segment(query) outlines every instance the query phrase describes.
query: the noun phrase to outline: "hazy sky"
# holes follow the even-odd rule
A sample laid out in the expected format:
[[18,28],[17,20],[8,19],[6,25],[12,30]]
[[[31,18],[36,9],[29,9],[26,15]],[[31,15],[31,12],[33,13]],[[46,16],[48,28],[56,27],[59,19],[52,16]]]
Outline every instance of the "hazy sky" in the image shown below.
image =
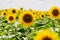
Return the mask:
[[50,10],[48,9],[52,6],[56,6],[60,7],[60,1],[58,0],[0,0],[0,9],[9,8],[15,8],[19,9],[21,5],[22,6],[23,6],[24,9],[29,9],[30,8],[40,10]]

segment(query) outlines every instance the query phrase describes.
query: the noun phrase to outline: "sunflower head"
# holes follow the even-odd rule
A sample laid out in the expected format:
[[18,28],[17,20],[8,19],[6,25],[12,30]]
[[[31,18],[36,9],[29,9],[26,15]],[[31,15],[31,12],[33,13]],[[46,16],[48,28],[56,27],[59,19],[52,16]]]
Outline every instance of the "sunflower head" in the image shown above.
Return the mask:
[[36,10],[34,10],[32,11],[36,18],[37,20],[39,17],[39,15],[40,11]]
[[60,10],[57,6],[53,6],[49,11],[49,14],[51,18],[55,19],[59,19],[60,11]]
[[58,34],[55,32],[53,32],[48,29],[44,30],[40,31],[42,32],[37,32],[36,37],[35,35],[34,40],[58,40]]
[[23,17],[23,21],[27,23],[30,23],[33,19],[31,15],[27,13],[27,15],[26,13]]
[[33,12],[32,11],[34,10],[30,8],[29,11]]
[[6,8],[2,11],[7,11],[10,10]]
[[9,14],[17,15],[18,14],[18,10],[14,8],[10,8],[8,11]]
[[23,10],[23,7],[20,7],[20,10]]
[[7,15],[7,11],[3,10],[1,14],[2,16],[6,16]]
[[19,17],[19,22],[21,22],[22,23],[24,27],[26,27],[30,26],[34,23],[35,17],[32,12],[28,11],[24,11]]
[[21,8],[20,6],[20,10],[19,10],[21,14],[23,11],[24,11],[22,6]]
[[10,23],[14,23],[16,20],[16,16],[12,14],[8,14],[6,17],[8,22]]
[[39,15],[40,20],[41,19],[44,19],[45,18],[45,14],[42,10]]

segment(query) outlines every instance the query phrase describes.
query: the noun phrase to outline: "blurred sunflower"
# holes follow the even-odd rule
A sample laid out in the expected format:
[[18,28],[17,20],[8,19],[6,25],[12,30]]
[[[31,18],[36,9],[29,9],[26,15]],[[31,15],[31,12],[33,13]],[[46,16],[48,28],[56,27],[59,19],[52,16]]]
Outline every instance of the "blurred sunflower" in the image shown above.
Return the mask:
[[19,17],[19,23],[20,21],[23,25],[23,26],[27,28],[28,27],[32,25],[33,25],[35,18],[35,17],[32,12],[28,11],[24,11]]
[[32,11],[36,18],[37,20],[39,17],[39,15],[40,11],[34,10]]
[[55,19],[59,19],[60,11],[60,10],[57,6],[53,6],[49,11],[49,14],[51,18]]
[[23,10],[23,7],[20,7],[20,10]]
[[32,11],[34,10],[30,8],[29,11],[33,12]]
[[22,6],[21,8],[20,6],[20,10],[19,10],[21,14],[23,11],[24,11]]
[[7,11],[3,10],[1,14],[1,15],[5,17],[7,15]]
[[6,8],[2,10],[7,11],[10,10]]
[[39,15],[40,19],[44,19],[45,17],[44,11],[43,13],[42,11]]
[[16,16],[17,14],[18,16],[18,10],[14,8],[10,8],[8,12],[10,13],[8,14],[12,14]]
[[46,30],[42,30],[41,32],[37,32],[36,37],[35,35],[34,40],[58,40],[58,34],[56,32],[52,32],[52,31],[48,29]]
[[6,17],[8,22],[10,23],[14,23],[16,20],[16,16],[13,14],[8,14]]
[[44,13],[45,15],[49,15],[48,11],[44,11]]

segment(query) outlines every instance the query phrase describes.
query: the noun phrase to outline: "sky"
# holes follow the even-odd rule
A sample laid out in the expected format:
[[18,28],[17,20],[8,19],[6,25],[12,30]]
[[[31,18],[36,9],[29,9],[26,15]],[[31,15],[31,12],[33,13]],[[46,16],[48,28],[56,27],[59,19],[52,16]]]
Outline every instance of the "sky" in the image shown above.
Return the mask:
[[60,7],[60,1],[58,0],[0,0],[0,9],[9,8],[15,8],[20,9],[18,8],[23,7],[25,9],[29,9],[32,8],[30,9],[41,10],[49,10],[52,6],[56,6]]

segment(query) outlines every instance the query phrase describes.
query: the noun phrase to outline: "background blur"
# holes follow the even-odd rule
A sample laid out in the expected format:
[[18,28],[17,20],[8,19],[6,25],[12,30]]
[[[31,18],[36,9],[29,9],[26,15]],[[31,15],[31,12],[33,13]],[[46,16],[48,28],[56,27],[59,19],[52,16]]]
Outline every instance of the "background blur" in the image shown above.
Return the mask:
[[50,10],[48,9],[52,6],[56,6],[60,7],[60,1],[58,0],[0,0],[0,9],[9,8],[15,8],[19,9],[21,5],[24,9],[29,9],[30,8],[40,10]]

